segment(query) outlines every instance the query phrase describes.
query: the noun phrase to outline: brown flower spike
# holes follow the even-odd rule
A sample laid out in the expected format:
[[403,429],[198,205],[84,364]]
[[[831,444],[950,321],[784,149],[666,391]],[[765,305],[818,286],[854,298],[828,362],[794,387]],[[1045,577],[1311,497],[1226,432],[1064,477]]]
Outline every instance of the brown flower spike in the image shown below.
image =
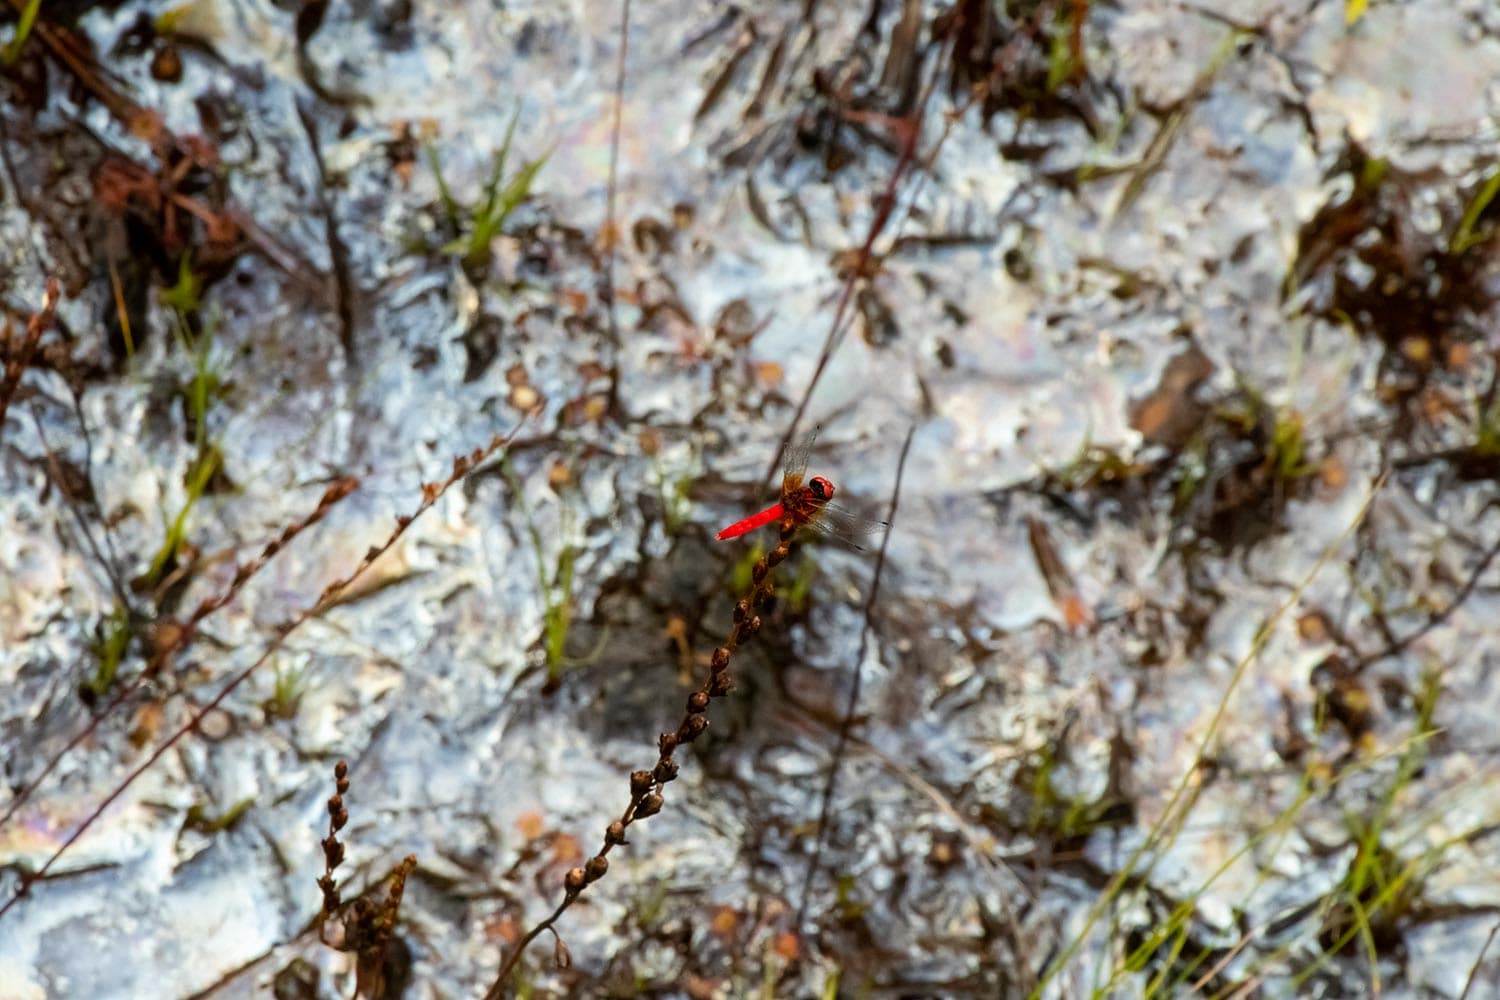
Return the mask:
[[802,524],[791,514],[780,521],[780,543],[753,565],[751,589],[735,605],[732,625],[724,642],[711,653],[709,677],[687,698],[685,715],[676,730],[660,734],[658,742],[659,757],[652,769],[634,771],[630,776],[630,800],[620,817],[607,826],[600,850],[582,866],[570,869],[564,877],[564,897],[555,911],[530,931],[515,945],[486,995],[486,1000],[502,1000],[506,983],[528,945],[544,931],[552,931],[556,921],[589,885],[608,873],[608,854],[614,846],[628,844],[626,837],[630,824],[658,813],[665,805],[664,787],[677,776],[679,767],[673,756],[678,748],[699,738],[709,728],[708,709],[713,699],[727,694],[733,688],[729,665],[738,646],[757,632],[762,622],[757,612],[766,606],[774,593],[773,570],[790,555],[794,538]]

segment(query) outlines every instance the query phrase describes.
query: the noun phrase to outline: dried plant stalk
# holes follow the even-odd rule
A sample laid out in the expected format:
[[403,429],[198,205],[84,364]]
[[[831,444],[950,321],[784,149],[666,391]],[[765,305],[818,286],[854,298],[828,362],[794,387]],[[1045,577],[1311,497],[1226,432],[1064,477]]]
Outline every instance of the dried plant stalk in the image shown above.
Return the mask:
[[[334,768],[335,794],[328,799],[329,833],[321,842],[325,860],[325,871],[316,881],[323,894],[323,903],[318,917],[320,942],[336,950],[356,953],[356,996],[378,998],[385,995],[385,959],[397,920],[407,878],[417,863],[414,855],[407,855],[389,874],[385,899],[378,905],[371,901],[371,893],[365,893],[344,908],[333,872],[345,858],[344,845],[337,836],[349,820],[344,798],[350,787],[347,764],[340,760]],[[334,921],[339,933],[337,940],[330,940],[327,932],[330,921]]]
[[698,738],[709,728],[708,709],[713,699],[727,694],[732,687],[729,665],[738,646],[757,632],[762,622],[757,612],[764,608],[774,594],[773,570],[788,557],[800,524],[791,516],[781,520],[779,544],[753,565],[751,589],[734,605],[733,624],[723,644],[715,648],[711,656],[709,675],[702,685],[689,695],[683,720],[675,731],[660,734],[658,742],[659,756],[652,770],[637,770],[630,775],[630,800],[619,818],[607,825],[601,849],[581,866],[570,869],[564,877],[564,897],[554,912],[530,930],[512,950],[487,993],[486,1000],[502,1000],[504,988],[528,945],[545,931],[552,931],[556,921],[580,896],[587,886],[605,876],[609,868],[608,854],[615,845],[627,845],[626,835],[630,824],[658,813],[665,806],[664,787],[678,775],[679,766],[673,757],[677,748]]

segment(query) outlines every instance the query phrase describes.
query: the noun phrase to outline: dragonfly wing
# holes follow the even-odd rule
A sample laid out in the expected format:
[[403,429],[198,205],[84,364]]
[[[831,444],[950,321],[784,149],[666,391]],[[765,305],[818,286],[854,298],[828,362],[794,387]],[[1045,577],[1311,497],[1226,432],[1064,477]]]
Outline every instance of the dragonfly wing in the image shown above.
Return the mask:
[[834,502],[824,503],[811,523],[812,529],[818,533],[850,544],[859,549],[859,542],[884,533],[889,528],[889,522],[869,517]]
[[816,426],[788,448],[783,463],[783,494],[788,493],[800,487],[820,428]]

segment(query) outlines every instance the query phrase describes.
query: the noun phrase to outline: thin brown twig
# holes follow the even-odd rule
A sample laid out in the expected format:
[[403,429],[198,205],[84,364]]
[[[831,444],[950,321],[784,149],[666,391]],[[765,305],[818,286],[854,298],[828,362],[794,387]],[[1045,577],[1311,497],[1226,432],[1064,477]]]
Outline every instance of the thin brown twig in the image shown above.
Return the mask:
[[1466,979],[1465,986],[1457,1000],[1467,1000],[1472,988],[1475,983],[1484,959],[1500,928],[1500,924],[1496,924],[1490,931],[1473,964]]
[[622,235],[617,220],[618,171],[629,38],[630,0],[623,0],[620,27],[619,51],[614,88],[614,106],[606,194],[605,240],[606,320],[611,348],[613,352],[607,401],[610,412],[617,412],[620,377],[619,360],[621,345],[616,304],[616,281],[617,247]]
[[[80,500],[69,481],[70,477],[63,468],[57,452],[51,445],[35,400],[28,400],[27,403],[38,439],[42,446],[49,476],[76,522],[85,544],[106,574],[119,607],[130,607],[129,597],[116,569],[116,562],[108,531],[103,532],[104,542],[103,548],[92,532],[81,508]],[[86,424],[84,423],[78,395],[73,395],[75,415],[79,421],[80,432],[86,443],[85,476],[91,476],[92,450]],[[90,478],[88,489],[92,492],[93,486]]]
[[1377,661],[1401,653],[1419,639],[1445,623],[1474,592],[1480,579],[1500,553],[1500,537],[1485,551],[1477,564],[1452,599],[1440,609],[1430,612],[1427,620],[1407,635],[1392,638],[1382,650],[1361,659],[1354,669],[1362,670]]
[[916,428],[914,423],[908,429],[899,457],[887,515],[887,523],[873,568],[871,585],[863,611],[864,622],[854,662],[854,672],[835,744],[831,754],[829,772],[823,789],[813,851],[804,880],[794,926],[800,931],[804,922],[813,883],[820,869],[827,827],[831,813],[839,771],[850,740],[862,687],[864,662],[872,629],[873,610],[878,597],[890,538],[896,516],[904,470]]
[[255,660],[232,677],[216,694],[123,779],[118,786],[95,807],[39,868],[25,875],[15,893],[0,908],[0,919],[28,893],[32,885],[45,877],[56,863],[133,783],[188,734],[194,731],[205,717],[216,709],[285,643],[290,634],[311,619],[322,614],[337,604],[346,590],[403,536],[412,523],[434,505],[452,487],[507,444],[517,428],[513,428],[509,433],[496,435],[484,446],[454,458],[451,472],[445,480],[421,484],[422,500],[411,515],[398,515],[395,528],[380,544],[371,547],[348,575],[325,586],[316,601],[277,628],[275,637]]
[[902,177],[914,158],[927,103],[936,85],[938,74],[936,68],[920,103],[916,121],[904,135],[900,156],[885,188],[876,200],[876,212],[864,241],[858,251],[843,288],[811,378],[774,454],[766,473],[766,479],[773,478],[779,470],[786,451],[793,439],[811,401],[812,396],[842,338],[846,315],[856,284],[869,269],[874,256],[874,246],[892,216],[896,202],[896,194]]
[[350,270],[348,247],[339,233],[338,220],[316,122],[301,100],[293,100],[299,121],[307,138],[318,181],[316,195],[323,218],[325,237],[333,283],[335,313],[338,323],[338,336],[346,361],[357,366],[354,341],[355,330],[354,297],[354,285]]
[[[47,22],[39,16],[32,29],[35,36],[55,59],[71,72],[80,85],[104,105],[120,123],[129,127],[137,120],[142,111],[142,107],[107,84],[105,80],[105,72],[91,56],[71,43],[68,33]],[[27,0],[10,0],[10,5],[18,14],[24,11]]]

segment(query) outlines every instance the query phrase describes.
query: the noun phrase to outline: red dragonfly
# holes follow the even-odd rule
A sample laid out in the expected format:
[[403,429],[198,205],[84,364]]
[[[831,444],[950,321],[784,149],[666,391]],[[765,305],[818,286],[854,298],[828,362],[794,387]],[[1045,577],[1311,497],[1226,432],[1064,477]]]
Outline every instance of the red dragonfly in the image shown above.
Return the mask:
[[857,549],[861,548],[853,539],[877,533],[887,527],[888,522],[866,518],[832,502],[837,488],[826,477],[816,476],[804,483],[804,475],[818,431],[814,429],[788,451],[784,464],[782,489],[778,502],[723,529],[715,536],[719,540],[733,539],[768,524],[778,524],[790,517],[799,528],[810,528],[820,534],[838,539]]

